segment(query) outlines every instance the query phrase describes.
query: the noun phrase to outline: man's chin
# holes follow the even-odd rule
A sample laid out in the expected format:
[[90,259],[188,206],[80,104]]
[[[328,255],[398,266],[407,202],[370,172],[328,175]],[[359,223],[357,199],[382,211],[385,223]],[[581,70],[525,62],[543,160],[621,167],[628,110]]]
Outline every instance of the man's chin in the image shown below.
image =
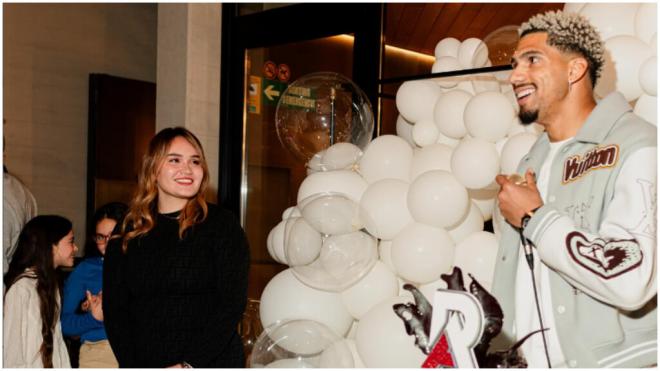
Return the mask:
[[521,109],[519,113],[519,117],[522,124],[525,125],[529,125],[537,121],[538,117],[538,111],[525,111]]

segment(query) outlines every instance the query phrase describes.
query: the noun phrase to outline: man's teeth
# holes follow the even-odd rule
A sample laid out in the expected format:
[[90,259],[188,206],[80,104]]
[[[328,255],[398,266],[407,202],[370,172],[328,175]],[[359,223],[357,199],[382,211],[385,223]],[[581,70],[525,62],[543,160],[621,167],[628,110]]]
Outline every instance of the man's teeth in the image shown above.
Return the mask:
[[534,89],[532,88],[528,88],[530,89],[527,89],[520,91],[516,93],[517,98],[520,99],[529,95],[533,93],[534,91]]

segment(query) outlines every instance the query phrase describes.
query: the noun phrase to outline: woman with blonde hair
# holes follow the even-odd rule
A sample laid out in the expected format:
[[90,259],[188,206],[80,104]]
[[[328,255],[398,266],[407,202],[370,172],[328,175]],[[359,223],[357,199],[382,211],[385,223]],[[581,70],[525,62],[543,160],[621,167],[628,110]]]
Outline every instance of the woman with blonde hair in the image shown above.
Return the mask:
[[119,236],[108,243],[104,263],[103,290],[103,311],[107,335],[120,367],[244,367],[242,343],[237,330],[246,302],[249,253],[244,231],[232,213],[205,201],[209,177],[208,168],[200,141],[186,128],[176,127],[162,130],[151,141],[140,172],[137,189],[123,223],[115,229]]

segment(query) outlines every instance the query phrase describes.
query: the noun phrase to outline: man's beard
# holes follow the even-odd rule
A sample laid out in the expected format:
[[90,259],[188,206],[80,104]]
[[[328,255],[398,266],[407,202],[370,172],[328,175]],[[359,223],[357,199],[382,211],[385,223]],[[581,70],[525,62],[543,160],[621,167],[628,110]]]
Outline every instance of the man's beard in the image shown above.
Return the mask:
[[528,125],[533,123],[536,122],[539,113],[538,110],[530,111],[525,111],[521,109],[519,113],[519,117],[523,125]]

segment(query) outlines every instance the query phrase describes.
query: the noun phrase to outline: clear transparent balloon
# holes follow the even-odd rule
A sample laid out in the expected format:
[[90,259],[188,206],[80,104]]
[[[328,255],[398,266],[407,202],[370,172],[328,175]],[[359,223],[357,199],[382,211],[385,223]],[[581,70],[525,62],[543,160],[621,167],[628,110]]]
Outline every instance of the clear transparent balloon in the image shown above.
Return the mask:
[[333,144],[342,142],[351,143],[362,149],[371,141],[374,125],[374,119],[370,103],[364,92],[355,84],[343,75],[332,72],[320,72],[303,76],[292,83],[284,92],[276,108],[276,126],[278,137],[282,145],[286,148],[296,157],[307,163],[315,154],[329,147]]
[[353,356],[345,340],[323,324],[310,320],[285,320],[276,323],[264,330],[255,343],[250,357],[249,366],[254,368],[354,368]]
[[[290,233],[284,237],[287,242],[285,251],[294,275],[306,285],[316,289],[333,292],[340,292],[354,284],[367,274],[378,259],[377,239],[362,229],[358,205],[341,193],[322,193],[310,196],[301,201],[298,206],[303,210],[303,217],[307,228],[299,228],[302,221],[292,221],[295,225],[290,228]],[[308,242],[313,240],[314,230],[323,237],[319,250],[318,245]]]
[[493,65],[500,65],[509,64],[516,47],[519,39],[518,26],[516,25],[509,25],[498,28],[492,32],[483,39],[483,42],[487,45],[489,53],[489,58]]

